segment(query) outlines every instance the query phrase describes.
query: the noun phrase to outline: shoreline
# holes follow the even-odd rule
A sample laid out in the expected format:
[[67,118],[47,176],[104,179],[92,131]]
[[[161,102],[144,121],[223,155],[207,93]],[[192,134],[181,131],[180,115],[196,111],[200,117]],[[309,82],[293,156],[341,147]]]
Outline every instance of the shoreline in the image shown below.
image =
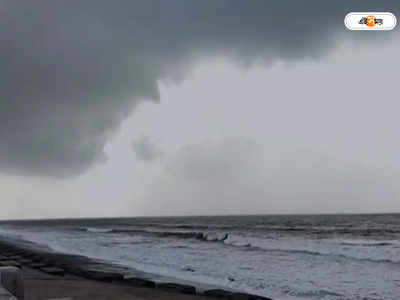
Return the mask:
[[145,272],[139,272],[133,276],[125,267],[111,265],[106,262],[94,260],[85,256],[65,254],[31,248],[0,239],[0,266],[15,266],[22,270],[25,288],[25,300],[34,300],[38,299],[70,297],[74,299],[156,299],[164,300],[175,299],[207,299],[258,300],[271,300],[270,298],[238,292],[234,292],[217,288],[209,289],[203,289],[193,285],[166,281],[160,276],[160,281],[144,276]]

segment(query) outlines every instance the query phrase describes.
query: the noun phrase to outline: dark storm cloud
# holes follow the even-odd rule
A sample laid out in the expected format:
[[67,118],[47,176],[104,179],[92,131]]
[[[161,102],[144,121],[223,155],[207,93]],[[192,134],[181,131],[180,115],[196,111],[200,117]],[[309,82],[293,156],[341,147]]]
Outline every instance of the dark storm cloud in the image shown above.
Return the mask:
[[164,154],[163,153],[163,152],[149,137],[143,136],[139,138],[132,141],[133,150],[135,154],[137,159],[142,161],[149,162],[153,161],[157,159]]
[[[13,1],[0,1],[0,172],[53,176],[69,176],[80,174],[93,164],[105,160],[104,145],[110,136],[141,100],[159,101],[158,80],[178,81],[184,78],[190,66],[196,59],[211,55],[222,55],[246,64],[256,61],[272,62],[279,59],[290,60],[321,57],[335,46],[339,38],[359,37],[359,34],[344,31],[343,20],[345,13],[352,10],[399,11],[399,1],[260,1],[195,0],[91,1]],[[391,37],[394,33],[383,33],[381,37]],[[364,37],[373,35],[362,33]]]

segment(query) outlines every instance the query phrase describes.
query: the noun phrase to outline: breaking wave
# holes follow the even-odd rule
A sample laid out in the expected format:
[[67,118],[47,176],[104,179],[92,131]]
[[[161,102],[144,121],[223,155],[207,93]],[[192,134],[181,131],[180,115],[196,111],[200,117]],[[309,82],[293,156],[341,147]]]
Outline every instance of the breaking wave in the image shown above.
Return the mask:
[[[235,233],[213,232],[189,231],[160,231],[139,229],[119,228],[110,229],[108,228],[81,228],[79,229],[90,233],[115,234],[122,234],[154,237],[159,238],[192,239],[200,241],[220,243],[227,246],[239,247],[246,251],[281,252],[286,253],[334,257],[344,259],[348,259],[378,263],[399,263],[400,259],[384,259],[367,255],[358,255],[357,252],[360,248],[369,247],[400,247],[400,244],[393,241],[387,241],[349,240],[337,241],[336,247],[332,247],[333,250],[327,249],[320,249],[317,247],[291,247],[288,245],[277,244],[272,240],[266,240],[258,238],[249,238]],[[354,247],[355,252],[340,251],[347,247]]]
[[87,232],[100,233],[106,233],[114,231],[112,230],[114,229],[102,228],[87,228],[83,230],[86,230]]
[[228,233],[221,233],[199,232],[175,231],[157,231],[137,229],[119,229],[97,228],[79,228],[78,231],[85,231],[91,233],[119,234],[132,234],[150,236],[154,236],[160,238],[170,238],[193,239],[202,240],[206,241],[215,242],[219,242],[228,239],[229,235]]

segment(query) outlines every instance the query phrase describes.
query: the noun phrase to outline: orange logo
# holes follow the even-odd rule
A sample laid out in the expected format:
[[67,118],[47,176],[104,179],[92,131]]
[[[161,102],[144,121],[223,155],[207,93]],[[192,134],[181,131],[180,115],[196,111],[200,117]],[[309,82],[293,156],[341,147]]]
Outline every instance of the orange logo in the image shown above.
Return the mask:
[[364,24],[368,26],[369,27],[373,27],[378,24],[378,25],[382,25],[383,23],[383,19],[378,19],[374,16],[372,15],[370,15],[366,17],[362,17],[359,22],[359,24]]
[[366,17],[366,22],[365,24],[370,27],[374,27],[376,23],[376,18],[373,16],[371,15]]

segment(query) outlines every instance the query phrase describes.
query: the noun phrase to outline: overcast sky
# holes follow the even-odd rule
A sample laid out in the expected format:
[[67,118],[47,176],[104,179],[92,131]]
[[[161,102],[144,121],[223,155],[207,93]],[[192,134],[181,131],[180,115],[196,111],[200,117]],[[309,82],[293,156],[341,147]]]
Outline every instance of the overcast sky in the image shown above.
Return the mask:
[[398,78],[400,43],[399,26],[391,32],[350,32],[343,25],[344,16],[351,11],[390,11],[400,17],[400,1],[237,1],[233,0],[53,1],[11,1],[0,1],[0,218],[94,217],[109,216],[215,214],[400,212],[400,195],[399,82]]

